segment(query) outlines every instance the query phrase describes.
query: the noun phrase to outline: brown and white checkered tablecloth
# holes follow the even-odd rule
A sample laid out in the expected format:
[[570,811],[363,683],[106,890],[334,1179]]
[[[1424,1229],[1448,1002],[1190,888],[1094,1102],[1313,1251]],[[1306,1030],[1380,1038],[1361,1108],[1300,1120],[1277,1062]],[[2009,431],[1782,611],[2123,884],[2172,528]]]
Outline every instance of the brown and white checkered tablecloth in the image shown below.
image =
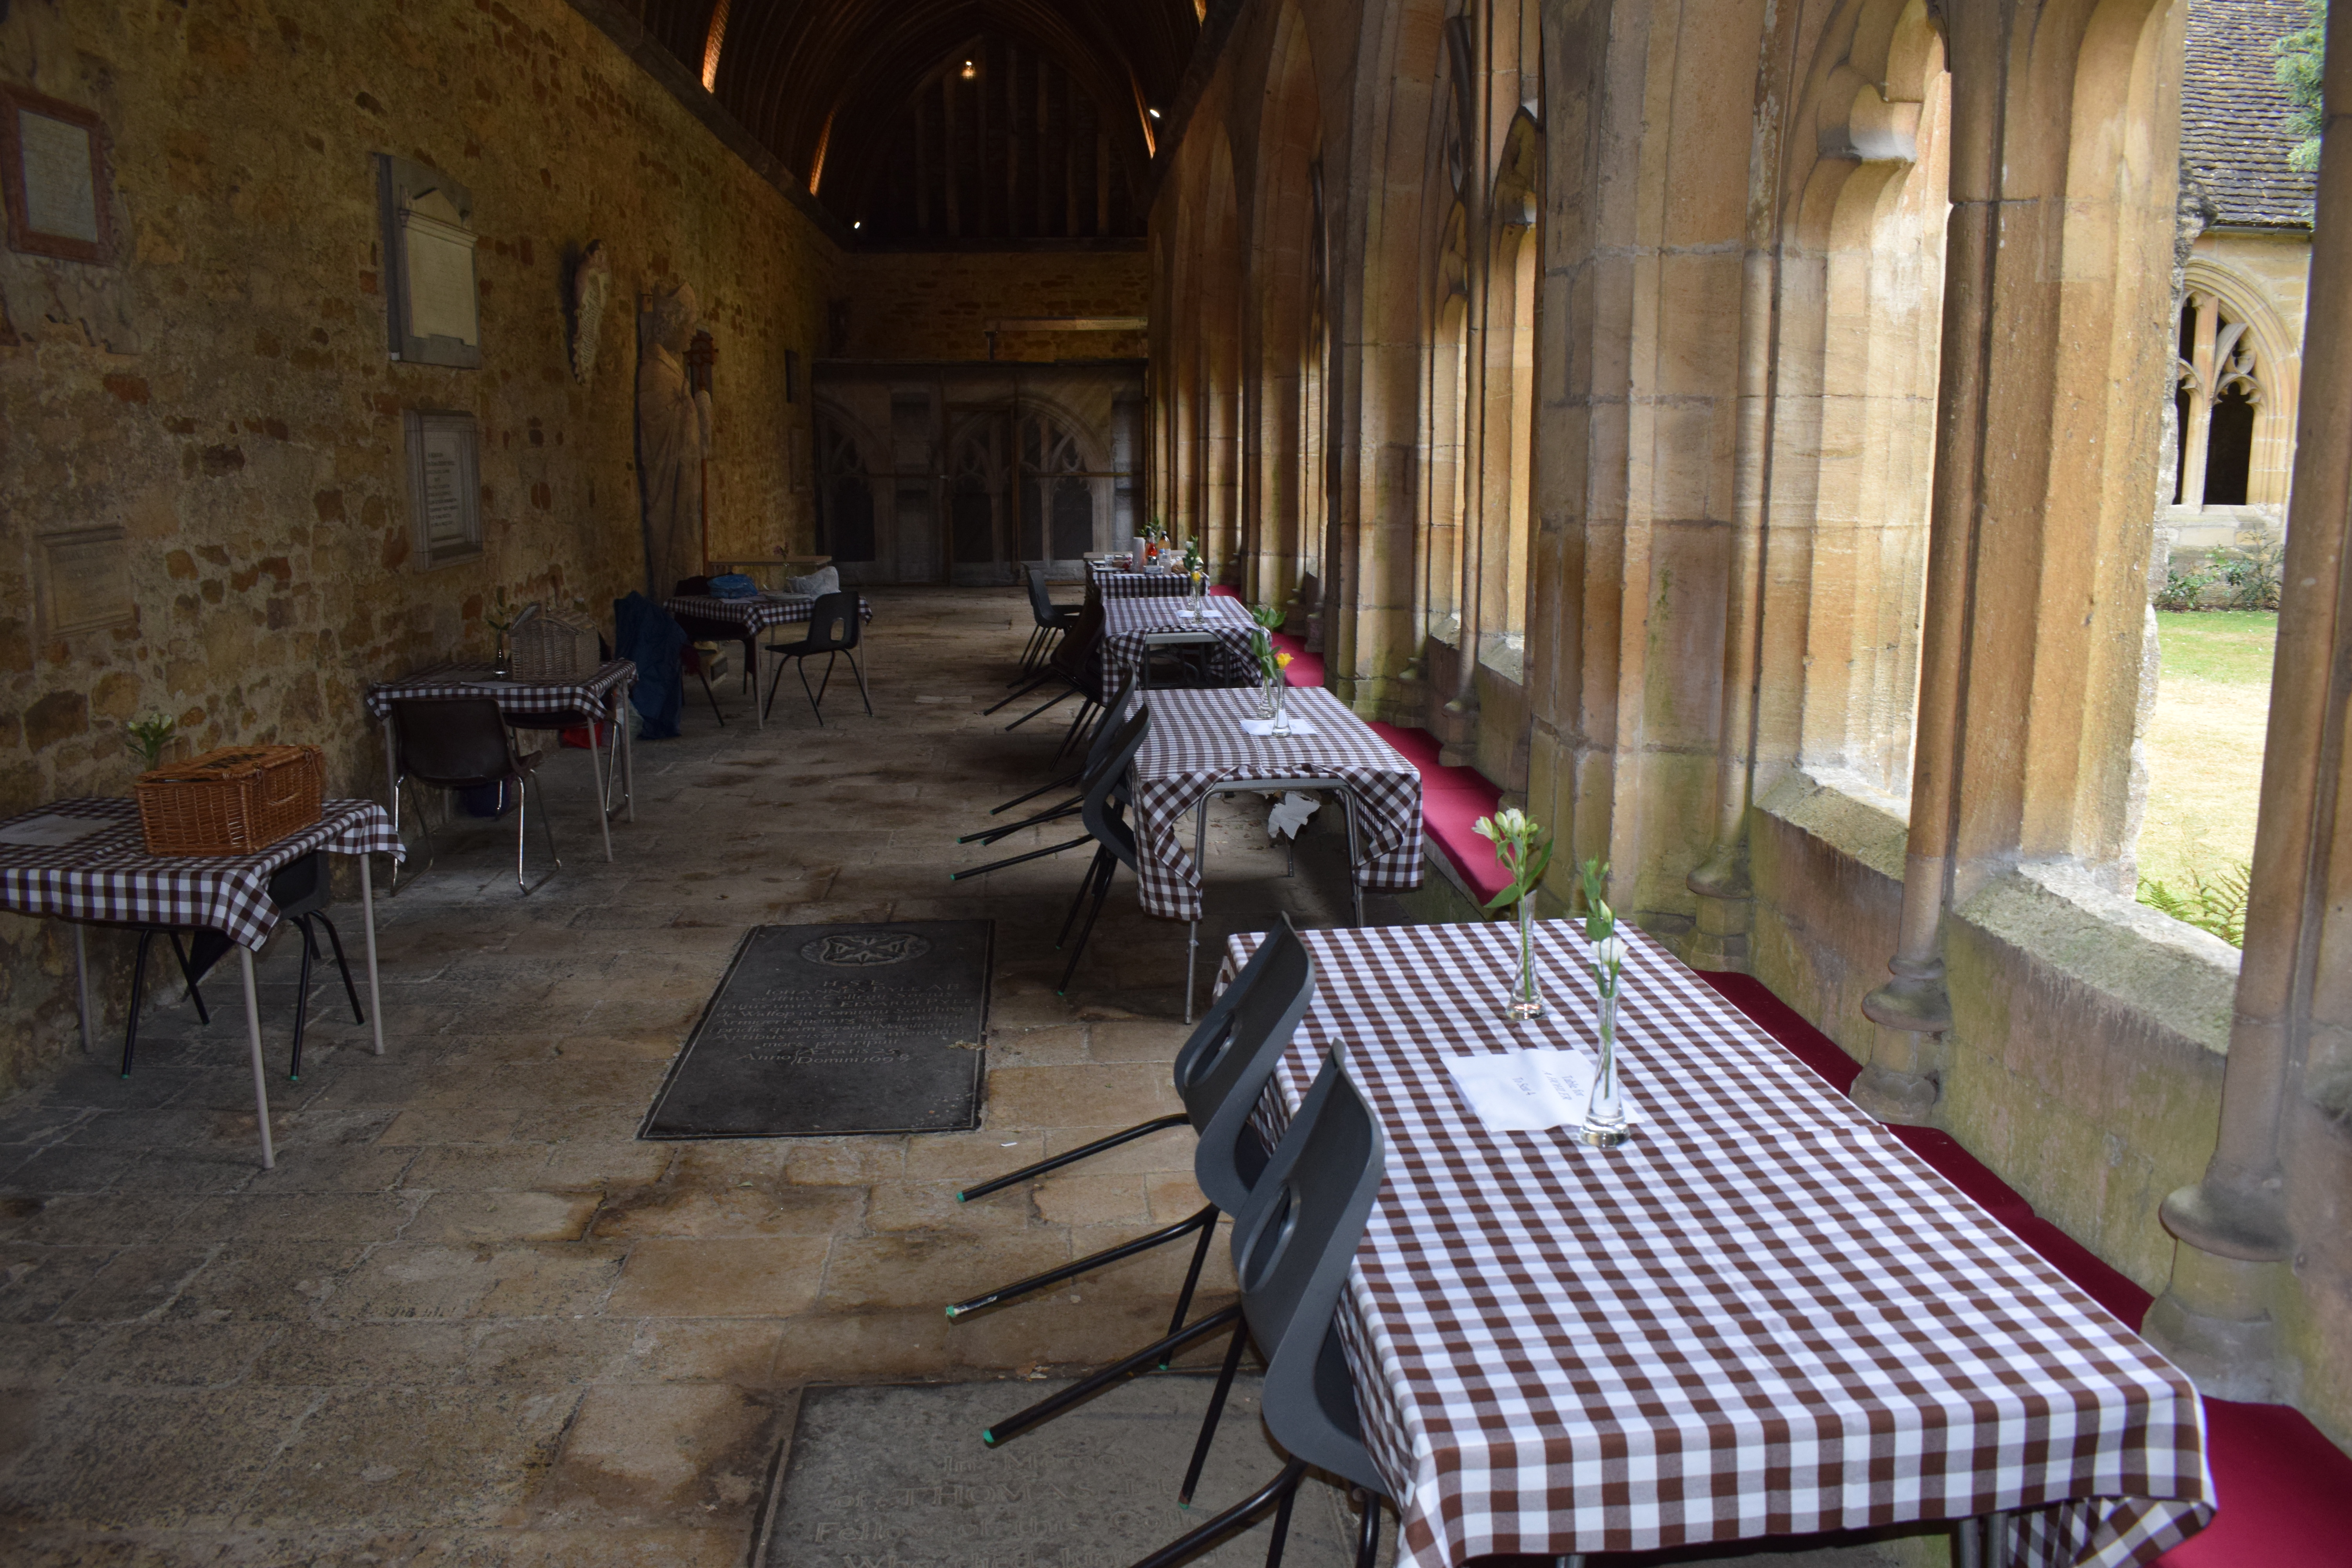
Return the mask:
[[1103,604],[1103,633],[1096,647],[1097,674],[1104,690],[1112,689],[1118,672],[1132,669],[1143,656],[1146,636],[1157,633],[1206,633],[1217,637],[1208,663],[1210,679],[1230,685],[1256,685],[1261,679],[1256,648],[1261,630],[1238,599],[1212,596],[1204,599],[1202,618],[1195,621],[1183,616],[1184,601],[1163,598],[1107,599]]
[[1248,736],[1239,721],[1256,717],[1258,694],[1255,689],[1152,689],[1147,699],[1153,720],[1134,763],[1133,797],[1143,909],[1152,915],[1189,921],[1200,918],[1202,873],[1192,857],[1189,837],[1192,809],[1213,789],[1255,781],[1327,777],[1348,786],[1360,810],[1362,860],[1354,874],[1366,889],[1402,892],[1422,883],[1422,782],[1417,769],[1328,692],[1318,688],[1291,688],[1286,700],[1291,719],[1313,724],[1316,733],[1282,738]]
[[[1430,1568],[1484,1554],[1631,1551],[2020,1510],[2010,1560],[2031,1568],[2144,1565],[2203,1526],[2213,1511],[2198,1396],[2187,1378],[1863,1113],[1832,1093],[1654,942],[1633,931],[1621,988],[1618,1056],[1625,1094],[1647,1121],[1620,1150],[1586,1149],[1569,1131],[1491,1133],[1458,1099],[1444,1058],[1521,1046],[1593,1048],[1595,1007],[1580,931],[1557,921],[1538,925],[1550,1018],[1513,1026],[1499,1011],[1515,964],[1516,928],[1503,923],[1307,931],[1318,989],[1260,1114],[1286,1125],[1335,1043],[1387,1134],[1387,1173],[1339,1313],[1370,1446],[1403,1517],[1402,1563]],[[1247,934],[1229,942],[1228,976],[1257,942]]]
[[[664,600],[664,606],[673,616],[721,623],[740,628],[740,635],[756,635],[772,626],[808,623],[815,602],[813,595],[762,595],[755,597],[729,599],[709,595],[681,595]],[[872,604],[862,595],[858,599],[862,620],[869,625],[873,616]]]
[[218,930],[247,948],[260,948],[279,918],[267,890],[271,872],[317,848],[341,854],[404,854],[384,808],[365,800],[327,800],[320,822],[247,856],[159,858],[146,851],[134,800],[91,797],[59,801],[10,819],[1,828],[45,816],[98,819],[108,826],[70,844],[43,847],[0,843],[0,907],[22,914],[82,921]]
[[370,686],[364,700],[368,710],[374,718],[384,718],[395,700],[488,697],[497,701],[504,716],[510,721],[569,713],[597,714],[609,718],[637,673],[633,661],[618,658],[605,662],[593,675],[578,679],[537,680],[494,678],[489,667],[449,662],[433,666],[398,680]]
[[1189,585],[1186,575],[1177,571],[1148,572],[1097,561],[1088,563],[1089,583],[1105,600],[1182,596]]

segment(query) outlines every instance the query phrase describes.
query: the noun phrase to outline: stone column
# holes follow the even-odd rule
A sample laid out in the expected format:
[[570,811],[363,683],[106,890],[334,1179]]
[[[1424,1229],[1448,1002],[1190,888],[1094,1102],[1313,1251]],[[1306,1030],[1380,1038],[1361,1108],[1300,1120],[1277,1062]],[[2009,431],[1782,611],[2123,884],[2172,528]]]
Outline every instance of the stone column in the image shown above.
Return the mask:
[[1793,58],[1791,41],[1800,7],[1782,4],[1772,7],[1758,60],[1742,274],[1734,521],[1725,615],[1724,682],[1716,838],[1708,858],[1688,875],[1685,885],[1699,898],[1697,921],[1684,956],[1699,969],[1748,970],[1753,897],[1746,832],[1754,781],[1760,650],[1775,312],[1778,309],[1783,131]]
[[[2315,1060],[2342,1060],[2349,1016],[2340,978],[2352,964],[2352,931],[2340,913],[2352,891],[2352,821],[2342,810],[2352,769],[2347,732],[2352,693],[2352,6],[2336,5],[2328,18],[2324,95],[2326,107],[2284,579],[2245,939],[2216,1147],[2202,1182],[2169,1194],[2159,1214],[2179,1246],[2169,1286],[2149,1310],[2144,1331],[2210,1394],[2232,1399],[2272,1399],[2292,1383],[2269,1304],[2296,1283],[2281,1265],[2308,1245],[2341,1256],[2341,1235],[2304,1237],[2292,1223],[2298,1163],[2283,1148],[2283,1131],[2310,1115]],[[2317,1161],[2306,1179],[2325,1185],[2329,1168]]]
[[1864,997],[1864,1014],[1882,1027],[1882,1040],[1851,1091],[1857,1103],[1885,1120],[1922,1121],[1935,1101],[1935,1047],[1925,1038],[1949,1030],[1952,1017],[1941,952],[1941,921],[1949,887],[1958,782],[1958,734],[1969,635],[1969,590],[1976,541],[2000,216],[1998,198],[2006,58],[2002,7],[1954,5],[1948,15],[1948,58],[1952,84],[1949,182],[1934,474],[1903,902],[1890,980]]

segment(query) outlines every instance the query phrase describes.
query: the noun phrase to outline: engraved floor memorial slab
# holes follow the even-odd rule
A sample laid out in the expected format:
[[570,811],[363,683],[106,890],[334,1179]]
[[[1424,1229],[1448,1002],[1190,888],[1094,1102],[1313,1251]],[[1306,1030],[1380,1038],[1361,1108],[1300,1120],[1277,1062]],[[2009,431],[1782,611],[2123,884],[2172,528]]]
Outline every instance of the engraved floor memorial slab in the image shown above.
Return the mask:
[[698,1139],[969,1130],[978,1125],[994,922],[984,921],[920,921],[874,924],[764,926],[749,931],[709,1004],[667,1076],[638,1135],[646,1139]]

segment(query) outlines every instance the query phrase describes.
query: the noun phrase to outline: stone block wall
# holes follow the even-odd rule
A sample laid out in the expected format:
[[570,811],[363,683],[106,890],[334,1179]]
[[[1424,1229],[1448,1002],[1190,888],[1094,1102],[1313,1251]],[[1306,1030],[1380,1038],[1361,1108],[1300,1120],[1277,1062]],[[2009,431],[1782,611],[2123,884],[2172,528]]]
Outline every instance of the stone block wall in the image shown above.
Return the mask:
[[[987,324],[990,321],[1145,316],[1150,295],[1150,257],[1139,243],[1132,249],[860,254],[849,276],[832,354],[857,360],[985,360],[991,357]],[[1143,358],[1149,351],[1146,331],[1006,331],[997,334],[994,357],[999,360],[1042,362],[1064,359]]]
[[[695,287],[718,348],[709,498],[718,552],[810,537],[810,492],[794,485],[793,432],[809,416],[806,377],[786,401],[785,353],[818,353],[840,255],[813,223],[562,0],[350,5],[332,0],[130,7],[34,2],[0,10],[0,79],[96,111],[111,135],[113,266],[0,255],[0,814],[68,795],[124,793],[135,770],[119,727],[147,710],[178,719],[185,754],[226,742],[303,741],[326,746],[333,792],[380,795],[383,759],[360,702],[369,681],[489,644],[481,612],[493,596],[586,600],[609,627],[611,599],[644,580],[633,444],[636,294],[675,278]],[[420,161],[471,188],[484,361],[477,371],[400,363],[388,359],[374,153]],[[404,490],[402,412],[410,408],[470,411],[480,425],[484,548],[480,558],[418,571]],[[71,1047],[70,946],[62,929],[0,916],[0,1092]],[[44,536],[111,525],[123,530],[133,621],[92,634],[53,636],[55,586],[40,586]],[[572,257],[594,239],[613,256],[614,286],[590,384],[570,374],[563,304]],[[98,994],[119,1012],[126,942],[97,933]]]

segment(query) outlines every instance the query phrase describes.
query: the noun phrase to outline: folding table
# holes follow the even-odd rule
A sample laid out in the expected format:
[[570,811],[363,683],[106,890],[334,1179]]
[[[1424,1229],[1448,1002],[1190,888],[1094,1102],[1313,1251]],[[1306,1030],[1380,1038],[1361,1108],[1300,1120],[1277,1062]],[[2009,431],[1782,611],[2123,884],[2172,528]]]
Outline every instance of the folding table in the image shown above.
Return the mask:
[[[1582,1145],[1572,1129],[1492,1132],[1459,1098],[1444,1059],[1518,1047],[1593,1050],[1597,1026],[1585,941],[1572,922],[1537,924],[1549,1016],[1517,1025],[1502,1010],[1516,968],[1516,926],[1496,923],[1305,931],[1318,970],[1316,995],[1259,1109],[1268,1132],[1288,1124],[1324,1053],[1338,1046],[1387,1137],[1387,1171],[1338,1316],[1368,1442],[1402,1515],[1400,1564],[1433,1568],[1491,1553],[1559,1558],[1932,1521],[1956,1521],[1961,1568],[2145,1565],[2204,1526],[2214,1510],[2198,1394],[2184,1374],[1717,995],[1654,940],[1629,929],[1617,1017],[1619,1080],[1639,1120],[1632,1142],[1610,1151]],[[1258,937],[1231,939],[1227,973],[1238,972]]]
[[215,929],[229,937],[239,957],[263,1168],[274,1165],[253,956],[279,920],[267,891],[271,872],[316,849],[360,858],[373,1053],[383,1053],[370,854],[385,853],[399,860],[404,854],[393,819],[374,802],[328,800],[318,823],[247,856],[159,857],[147,853],[135,801],[92,797],[60,801],[0,822],[0,907],[18,913],[64,920],[74,926],[77,994],[83,1049],[94,1049],[83,928],[87,923]]

